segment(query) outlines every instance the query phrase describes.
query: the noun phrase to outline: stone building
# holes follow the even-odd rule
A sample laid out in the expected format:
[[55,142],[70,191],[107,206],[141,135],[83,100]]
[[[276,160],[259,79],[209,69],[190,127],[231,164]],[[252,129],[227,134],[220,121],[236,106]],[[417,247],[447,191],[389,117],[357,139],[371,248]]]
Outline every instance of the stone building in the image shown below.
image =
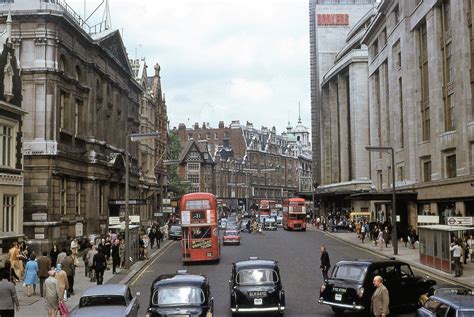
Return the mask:
[[309,0],[310,69],[312,142],[313,146],[313,182],[316,187],[323,183],[321,172],[327,167],[322,166],[322,151],[324,150],[322,146],[323,138],[321,134],[323,122],[321,118],[323,103],[321,92],[321,85],[323,81],[323,76],[333,67],[337,55],[345,45],[348,33],[365,14],[374,7],[375,0]]
[[154,218],[155,214],[160,209],[163,196],[162,190],[166,176],[166,170],[164,166],[168,137],[167,130],[167,112],[166,105],[161,88],[160,67],[158,63],[154,67],[154,76],[148,76],[148,66],[144,58],[129,61],[137,81],[142,87],[143,92],[140,99],[140,108],[139,112],[140,128],[140,133],[148,133],[159,132],[160,136],[138,141],[139,146],[138,159],[139,182],[137,186],[139,190],[137,198],[146,201],[146,204],[136,207],[140,213],[141,219],[150,220]]
[[[120,202],[124,197],[124,150],[127,133],[139,133],[139,104],[142,87],[135,81],[119,31],[107,30],[106,24],[90,27],[65,2],[17,0],[10,3],[0,3],[0,13],[5,17],[10,9],[13,21],[11,41],[20,64],[23,89],[23,104],[27,114],[24,121],[23,137],[25,190],[24,197],[24,232],[28,237],[45,244],[71,237],[103,232],[107,229],[109,216],[121,216]],[[131,199],[136,198],[138,190],[137,144],[130,141],[131,169]],[[5,27],[4,21],[0,27]]]
[[185,142],[184,148],[182,150],[178,159],[178,177],[184,182],[188,182],[189,186],[189,192],[208,192],[215,193],[215,187],[214,162],[205,144],[200,144],[193,141]]
[[369,142],[369,124],[368,87],[367,80],[368,66],[367,61],[368,55],[367,46],[362,44],[361,40],[374,15],[375,10],[371,9],[348,31],[345,43],[334,59],[334,64],[321,79],[321,97],[322,101],[320,117],[321,153],[321,185],[315,190],[322,216],[332,213],[342,217],[348,217],[349,211],[368,211],[368,201],[350,200],[350,195],[363,191],[369,191],[371,187],[370,177],[369,154],[365,149]]
[[[412,191],[410,195],[399,194],[401,202],[397,202],[397,212],[403,224],[417,225],[419,215],[439,215],[439,223],[446,223],[446,217],[453,215],[474,216],[474,189],[472,185],[474,178],[474,117],[473,72],[474,50],[471,13],[472,1],[452,1],[419,0],[415,1],[383,1],[379,4],[377,13],[362,41],[369,47],[369,74],[370,144],[374,146],[389,146],[395,148],[395,166],[391,166],[390,155],[371,153],[371,178],[378,191],[391,190],[392,167],[396,173],[396,190],[401,191]],[[383,216],[392,206],[382,203],[373,206],[376,216]]]
[[18,64],[11,40],[12,19],[10,15],[2,17],[2,23],[5,27],[0,36],[0,46],[1,50],[0,55],[0,209],[1,213],[0,222],[0,256],[7,253],[13,241],[23,240],[23,187],[24,183],[23,168],[22,143],[22,137],[24,126],[24,117],[25,113],[22,103],[22,86]]

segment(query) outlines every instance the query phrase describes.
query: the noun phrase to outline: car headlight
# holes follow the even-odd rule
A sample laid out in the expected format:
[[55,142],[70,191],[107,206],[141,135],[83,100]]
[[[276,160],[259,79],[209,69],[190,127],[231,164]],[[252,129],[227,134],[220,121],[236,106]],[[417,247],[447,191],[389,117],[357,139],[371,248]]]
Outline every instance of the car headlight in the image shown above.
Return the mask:
[[357,290],[357,294],[359,298],[362,298],[364,294],[364,289],[363,287],[359,287]]
[[326,290],[326,285],[324,284],[322,284],[320,288],[320,291],[321,293],[324,292],[325,288]]

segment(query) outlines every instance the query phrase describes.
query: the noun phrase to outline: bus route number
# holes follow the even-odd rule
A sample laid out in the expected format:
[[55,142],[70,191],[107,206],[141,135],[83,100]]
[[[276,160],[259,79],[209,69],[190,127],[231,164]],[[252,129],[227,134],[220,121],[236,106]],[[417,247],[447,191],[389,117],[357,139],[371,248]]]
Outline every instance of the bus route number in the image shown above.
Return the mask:
[[205,212],[201,212],[201,211],[199,212],[193,212],[192,217],[193,222],[200,222],[205,221],[206,216]]

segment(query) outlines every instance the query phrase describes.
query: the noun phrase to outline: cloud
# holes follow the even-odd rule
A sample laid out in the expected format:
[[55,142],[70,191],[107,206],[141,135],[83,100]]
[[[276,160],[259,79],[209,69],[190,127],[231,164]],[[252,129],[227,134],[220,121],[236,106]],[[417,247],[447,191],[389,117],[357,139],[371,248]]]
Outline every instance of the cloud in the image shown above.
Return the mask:
[[[288,120],[295,124],[298,116],[297,107],[299,100],[302,106],[302,115],[305,125],[310,126],[309,38],[308,0],[242,0],[238,1],[220,0],[109,0],[113,27],[123,31],[124,42],[131,58],[145,57],[149,65],[159,62],[161,66],[162,88],[167,97],[168,112],[172,127],[181,122],[208,122],[215,127],[221,119],[228,125],[232,120],[251,121],[256,126],[276,126],[280,132],[286,127]],[[68,0],[78,13],[83,14],[83,0]],[[89,14],[103,0],[88,0],[86,10]],[[98,9],[97,17],[102,17],[102,11]],[[91,23],[99,21],[93,17]]]

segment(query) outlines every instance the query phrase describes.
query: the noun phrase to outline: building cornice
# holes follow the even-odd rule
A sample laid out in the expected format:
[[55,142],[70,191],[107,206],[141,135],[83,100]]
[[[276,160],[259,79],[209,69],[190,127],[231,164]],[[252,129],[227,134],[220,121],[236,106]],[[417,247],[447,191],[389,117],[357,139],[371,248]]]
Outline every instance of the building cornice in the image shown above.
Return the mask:
[[330,80],[348,66],[353,63],[362,62],[368,62],[368,53],[367,49],[360,49],[352,51],[343,58],[336,63],[324,76],[321,85],[321,87],[325,86]]

